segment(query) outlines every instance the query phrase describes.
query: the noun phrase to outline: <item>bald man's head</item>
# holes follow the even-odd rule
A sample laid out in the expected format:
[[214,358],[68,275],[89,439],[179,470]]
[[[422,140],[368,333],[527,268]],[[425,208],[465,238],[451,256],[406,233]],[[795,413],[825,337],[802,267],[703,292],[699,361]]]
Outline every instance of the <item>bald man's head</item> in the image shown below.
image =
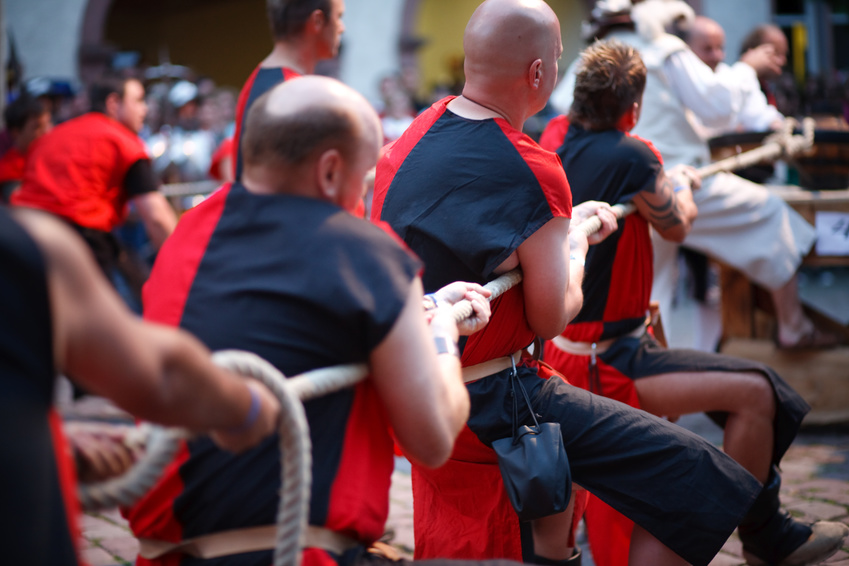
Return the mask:
[[357,92],[336,80],[318,76],[308,76],[282,83],[258,99],[252,106],[247,117],[243,139],[244,158],[246,165],[278,163],[290,166],[297,166],[316,154],[331,147],[337,149],[347,159],[354,158],[361,144],[371,145],[379,136],[379,121],[374,111],[366,100]]
[[715,21],[709,18],[702,16],[697,16],[693,22],[687,35],[687,42],[692,51],[707,65],[714,71],[719,63],[723,61],[725,57],[725,33],[721,26]]
[[[252,106],[247,116],[242,143],[246,177],[253,177],[253,171],[263,168],[288,172],[292,179],[306,180],[307,186],[295,187],[292,191],[283,181],[276,187],[277,191],[328,196],[327,182],[332,190],[356,191],[357,185],[362,190],[364,174],[375,164],[382,139],[379,120],[376,113],[363,96],[337,80],[319,76],[306,76],[281,83],[260,97]],[[334,169],[315,174],[317,166]],[[347,202],[337,201],[334,194],[332,200],[347,208]],[[340,176],[330,179],[326,176],[331,173]],[[329,155],[331,160],[330,165],[326,160]]]
[[555,64],[562,51],[559,22],[553,10],[543,0],[487,0],[478,7],[467,25],[464,36],[465,68],[467,81],[480,81],[514,80],[525,73],[534,60],[538,59]]

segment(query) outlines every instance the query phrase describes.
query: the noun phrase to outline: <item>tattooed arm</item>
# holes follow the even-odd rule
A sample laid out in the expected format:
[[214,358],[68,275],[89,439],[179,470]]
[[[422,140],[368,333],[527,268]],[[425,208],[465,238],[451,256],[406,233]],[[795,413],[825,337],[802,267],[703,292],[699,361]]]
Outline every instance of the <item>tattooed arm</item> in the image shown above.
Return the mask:
[[654,228],[664,239],[681,243],[690,231],[691,223],[697,216],[697,208],[693,201],[692,191],[699,188],[701,181],[694,169],[686,166],[679,166],[670,170],[669,175],[661,171],[656,180],[655,186],[639,193],[633,201],[639,212]]

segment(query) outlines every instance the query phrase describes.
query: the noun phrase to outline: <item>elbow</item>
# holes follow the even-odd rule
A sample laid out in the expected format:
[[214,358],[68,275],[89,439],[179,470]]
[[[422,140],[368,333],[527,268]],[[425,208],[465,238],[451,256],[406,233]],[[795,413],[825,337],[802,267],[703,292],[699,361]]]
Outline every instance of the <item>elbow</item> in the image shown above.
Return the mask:
[[538,336],[543,339],[549,340],[561,334],[572,319],[579,312],[582,302],[582,293],[576,298],[567,295],[564,301],[564,305],[558,309],[553,309],[544,316],[537,317],[527,316],[528,324],[532,331]]
[[404,448],[405,455],[418,464],[427,468],[434,469],[439,467],[446,463],[452,452],[456,435],[453,436],[446,434],[440,438],[434,438],[425,446],[417,446],[411,450]]
[[441,425],[434,426],[427,435],[422,433],[426,432],[419,426],[403,443],[396,429],[396,437],[400,442],[406,456],[420,465],[431,469],[440,467],[448,460],[452,453],[456,439],[468,420],[470,408],[470,402],[465,385],[460,384],[462,393],[456,396],[451,405],[450,414],[444,414],[442,418],[433,419],[430,424],[441,423]]
[[661,235],[663,239],[672,242],[679,244],[683,243],[687,236],[689,232],[689,226],[684,227],[681,224],[674,229],[664,231]]
[[419,457],[414,458],[419,465],[431,469],[439,468],[446,463],[450,456],[453,446],[453,444],[448,448],[437,451],[433,451]]
[[[549,324],[542,326],[538,326],[530,325],[536,335],[545,340],[549,340],[561,334],[565,329],[569,321],[574,317],[574,313],[570,316],[564,316],[563,319],[554,324]],[[565,313],[568,315],[572,313]]]

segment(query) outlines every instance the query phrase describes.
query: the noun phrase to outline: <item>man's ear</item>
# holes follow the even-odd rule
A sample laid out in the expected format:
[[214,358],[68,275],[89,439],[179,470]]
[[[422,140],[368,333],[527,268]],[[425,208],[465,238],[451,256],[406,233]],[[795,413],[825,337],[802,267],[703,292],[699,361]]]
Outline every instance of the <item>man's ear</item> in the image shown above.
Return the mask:
[[105,102],[105,110],[106,115],[117,120],[119,108],[122,102],[122,98],[116,91],[107,95]]
[[535,59],[528,69],[528,75],[529,85],[533,88],[539,88],[541,84],[542,80],[543,73],[542,66],[542,59]]
[[324,199],[337,204],[341,193],[343,176],[343,159],[338,149],[333,148],[325,151],[319,156],[316,162],[315,172],[317,185]]
[[307,21],[306,25],[309,30],[316,34],[320,32],[326,24],[327,19],[323,11],[319,9],[315,9],[310,15]]
[[639,118],[639,103],[634,102],[631,106],[618,120],[616,126],[617,129],[623,132],[629,132],[635,127]]

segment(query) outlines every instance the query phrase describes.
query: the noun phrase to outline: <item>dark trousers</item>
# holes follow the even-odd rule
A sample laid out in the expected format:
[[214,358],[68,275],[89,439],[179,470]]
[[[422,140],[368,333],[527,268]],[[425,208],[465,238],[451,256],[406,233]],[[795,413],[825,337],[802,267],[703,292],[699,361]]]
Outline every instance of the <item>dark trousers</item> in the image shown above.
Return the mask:
[[[519,377],[532,399],[534,410],[540,421],[560,423],[573,480],[648,531],[676,553],[695,566],[707,565],[723,545],[760,493],[762,485],[736,462],[702,438],[672,423],[626,405],[571,386],[556,377],[546,380],[537,375],[536,367],[518,367]],[[512,405],[509,375],[510,369],[467,385],[472,404],[468,427],[487,445],[511,434]],[[531,419],[525,407],[518,416],[525,425]]]

